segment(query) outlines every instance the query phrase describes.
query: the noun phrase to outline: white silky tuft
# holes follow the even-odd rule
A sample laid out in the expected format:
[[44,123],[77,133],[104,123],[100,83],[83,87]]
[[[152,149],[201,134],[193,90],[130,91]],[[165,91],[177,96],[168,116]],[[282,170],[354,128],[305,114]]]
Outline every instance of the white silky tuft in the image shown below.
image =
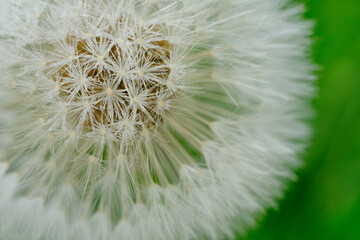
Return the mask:
[[234,232],[245,234],[270,207],[275,207],[288,182],[295,179],[294,171],[301,163],[297,155],[304,149],[310,130],[303,121],[311,116],[308,100],[313,93],[314,67],[308,58],[312,23],[302,20],[303,6],[290,4],[287,0],[95,0],[0,0],[0,105],[0,239],[50,239],[55,240],[78,239],[163,239],[216,239],[234,236]]

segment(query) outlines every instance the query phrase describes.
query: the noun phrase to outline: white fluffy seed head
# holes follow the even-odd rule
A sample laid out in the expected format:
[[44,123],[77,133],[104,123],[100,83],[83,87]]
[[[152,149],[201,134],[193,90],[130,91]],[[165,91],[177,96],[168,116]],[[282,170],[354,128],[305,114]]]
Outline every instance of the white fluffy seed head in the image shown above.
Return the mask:
[[306,99],[312,92],[312,65],[306,58],[311,24],[300,20],[301,7],[288,7],[286,0],[200,0],[105,0],[97,1],[53,0],[3,0],[0,12],[0,44],[1,62],[0,93],[1,127],[0,156],[6,164],[1,165],[0,195],[0,231],[5,239],[101,239],[186,239],[231,237],[234,229],[243,234],[267,207],[274,206],[287,181],[293,178],[293,170],[298,164],[296,154],[303,149],[309,130],[301,121],[310,115],[306,108]]

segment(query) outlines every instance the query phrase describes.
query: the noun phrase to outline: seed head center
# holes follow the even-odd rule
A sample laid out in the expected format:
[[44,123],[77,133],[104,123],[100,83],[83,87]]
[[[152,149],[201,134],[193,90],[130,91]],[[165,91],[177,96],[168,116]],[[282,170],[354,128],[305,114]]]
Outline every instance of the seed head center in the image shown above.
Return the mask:
[[[69,34],[63,43],[75,47],[75,54],[67,56],[68,62],[61,67],[52,76],[55,83],[53,88],[59,92],[60,99],[71,106],[68,116],[74,124],[84,131],[97,132],[104,135],[100,127],[104,127],[119,138],[123,137],[125,130],[117,125],[125,122],[124,126],[130,126],[130,122],[124,119],[130,119],[134,130],[132,135],[157,126],[163,120],[165,111],[159,111],[159,107],[165,108],[165,100],[173,100],[177,94],[173,88],[169,89],[170,73],[170,54],[172,47],[167,38],[161,31],[161,26],[153,26],[143,27],[142,39],[135,35],[119,38],[114,36],[117,28],[126,27],[120,20],[116,28],[112,26],[97,35],[86,33],[82,35]],[[125,38],[128,44],[124,45]]]

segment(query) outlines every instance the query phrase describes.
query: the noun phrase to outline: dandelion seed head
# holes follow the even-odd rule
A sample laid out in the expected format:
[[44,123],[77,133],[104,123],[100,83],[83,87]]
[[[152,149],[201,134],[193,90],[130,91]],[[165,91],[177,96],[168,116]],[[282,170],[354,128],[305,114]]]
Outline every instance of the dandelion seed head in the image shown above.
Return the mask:
[[244,234],[269,207],[274,207],[299,162],[296,156],[304,147],[310,131],[301,120],[311,116],[306,99],[312,94],[313,66],[307,56],[310,43],[311,23],[301,20],[302,6],[288,6],[286,0],[236,0],[170,0],[90,0],[86,1],[64,0],[4,0],[0,13],[0,68],[3,74],[0,78],[0,157],[0,221],[0,231],[5,239],[88,239],[187,239],[232,237],[234,230]]

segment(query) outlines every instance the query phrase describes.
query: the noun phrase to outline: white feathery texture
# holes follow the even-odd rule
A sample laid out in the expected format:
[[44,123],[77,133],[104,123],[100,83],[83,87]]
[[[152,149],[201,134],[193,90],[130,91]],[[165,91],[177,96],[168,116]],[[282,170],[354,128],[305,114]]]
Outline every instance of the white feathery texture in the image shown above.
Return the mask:
[[1,157],[0,202],[0,239],[50,239],[54,240],[79,239],[154,239],[158,240],[181,239],[216,239],[234,236],[234,232],[244,234],[269,207],[276,207],[276,200],[281,197],[287,183],[295,178],[293,172],[300,163],[297,156],[303,149],[310,132],[303,120],[311,116],[308,100],[313,93],[314,67],[308,58],[312,23],[302,20],[303,7],[281,0],[17,0],[0,0],[0,112],[0,153]]

